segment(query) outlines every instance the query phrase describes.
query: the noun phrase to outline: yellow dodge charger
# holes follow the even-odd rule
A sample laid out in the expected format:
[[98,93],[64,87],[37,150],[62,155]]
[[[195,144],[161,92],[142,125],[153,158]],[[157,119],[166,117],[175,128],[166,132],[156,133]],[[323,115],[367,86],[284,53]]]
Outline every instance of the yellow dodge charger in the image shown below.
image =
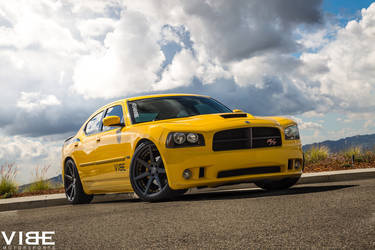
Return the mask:
[[94,112],[75,135],[65,141],[62,151],[62,168],[65,191],[68,200],[74,204],[89,203],[95,194],[134,192],[144,201],[156,201],[168,199],[184,193],[187,189],[195,187],[215,187],[231,183],[252,182],[265,190],[285,189],[295,184],[301,176],[303,168],[303,154],[297,124],[292,120],[281,117],[256,117],[238,110],[231,110],[219,102],[207,96],[182,94],[169,94],[137,97],[116,101],[101,108]]

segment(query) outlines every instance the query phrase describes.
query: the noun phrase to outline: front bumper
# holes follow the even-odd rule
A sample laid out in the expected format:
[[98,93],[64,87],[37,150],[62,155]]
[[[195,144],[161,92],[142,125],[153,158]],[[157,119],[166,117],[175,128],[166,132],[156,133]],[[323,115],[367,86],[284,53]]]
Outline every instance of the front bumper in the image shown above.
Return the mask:
[[[280,179],[288,177],[299,177],[302,173],[303,152],[300,144],[285,144],[279,147],[221,151],[215,152],[205,147],[163,149],[163,158],[167,174],[169,186],[173,189],[182,189],[203,186],[214,187],[228,183],[249,182],[265,179]],[[280,171],[271,173],[266,173],[246,174],[242,174],[237,176],[223,177],[218,176],[219,172],[241,169],[261,168],[271,167],[270,168],[280,167]],[[192,173],[192,177],[186,180],[183,176],[183,171],[188,168]],[[291,163],[298,161],[302,164],[296,169]],[[257,171],[248,171],[252,173]]]

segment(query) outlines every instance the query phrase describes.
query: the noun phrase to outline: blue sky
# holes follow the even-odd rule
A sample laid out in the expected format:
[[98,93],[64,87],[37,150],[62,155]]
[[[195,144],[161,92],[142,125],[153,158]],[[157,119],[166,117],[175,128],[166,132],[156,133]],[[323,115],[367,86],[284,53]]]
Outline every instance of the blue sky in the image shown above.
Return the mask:
[[16,162],[20,169],[19,182],[26,182],[37,165],[52,165],[49,175],[58,174],[61,145],[64,138],[74,134],[87,117],[99,107],[116,99],[152,93],[181,92],[204,94],[212,96],[233,108],[239,108],[256,115],[282,115],[294,118],[299,123],[303,144],[335,139],[360,134],[375,133],[375,24],[375,5],[372,1],[270,0],[208,1],[192,0],[188,1],[174,0],[153,1],[55,0],[15,1],[0,1],[0,83],[3,90],[0,94],[0,162]]
[[351,17],[358,16],[358,12],[363,8],[368,8],[369,6],[373,1],[365,0],[326,0],[324,1],[323,2],[322,7],[325,12],[331,13],[335,15],[339,15]]

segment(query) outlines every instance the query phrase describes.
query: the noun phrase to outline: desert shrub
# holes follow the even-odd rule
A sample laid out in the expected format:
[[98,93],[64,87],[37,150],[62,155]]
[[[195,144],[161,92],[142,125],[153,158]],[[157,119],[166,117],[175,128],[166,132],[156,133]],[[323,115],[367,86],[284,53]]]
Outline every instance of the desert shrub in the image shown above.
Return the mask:
[[17,173],[17,169],[14,163],[10,164],[4,164],[0,166],[0,198],[7,198],[11,197],[17,193],[17,186],[14,181],[15,177]]
[[374,163],[375,161],[375,153],[370,151],[368,151],[366,152],[361,154],[361,155],[354,158],[355,161],[358,162]]
[[360,161],[362,155],[362,151],[361,147],[357,146],[356,147],[352,147],[343,152],[344,156],[345,156],[346,160],[351,160],[352,158],[353,155],[354,157],[354,159],[358,159]]
[[36,192],[46,190],[48,190],[52,188],[49,182],[45,180],[40,180],[33,183],[28,187],[26,191],[31,192]]
[[58,182],[60,183],[55,183],[57,184],[53,185],[53,188],[58,189],[64,188],[64,184],[62,182]]
[[346,163],[341,166],[344,168],[350,168],[353,166],[351,165],[352,164]]
[[329,149],[325,146],[314,146],[305,152],[305,160],[306,164],[320,162],[318,161],[325,160],[329,155]]
[[33,174],[34,178],[34,182],[25,190],[28,192],[36,192],[46,190],[48,190],[52,188],[52,186],[48,180],[46,179],[46,175],[49,169],[50,169],[50,165],[46,165],[42,167],[38,166],[37,166]]

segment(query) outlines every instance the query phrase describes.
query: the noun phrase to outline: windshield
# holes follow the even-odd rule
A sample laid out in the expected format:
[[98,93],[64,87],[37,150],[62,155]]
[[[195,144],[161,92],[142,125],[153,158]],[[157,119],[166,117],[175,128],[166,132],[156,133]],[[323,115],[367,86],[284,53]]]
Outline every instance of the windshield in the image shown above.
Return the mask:
[[212,98],[196,96],[167,96],[169,97],[148,98],[128,102],[128,105],[133,124],[152,121],[169,119],[186,117],[198,115],[220,113],[230,113],[233,111]]

